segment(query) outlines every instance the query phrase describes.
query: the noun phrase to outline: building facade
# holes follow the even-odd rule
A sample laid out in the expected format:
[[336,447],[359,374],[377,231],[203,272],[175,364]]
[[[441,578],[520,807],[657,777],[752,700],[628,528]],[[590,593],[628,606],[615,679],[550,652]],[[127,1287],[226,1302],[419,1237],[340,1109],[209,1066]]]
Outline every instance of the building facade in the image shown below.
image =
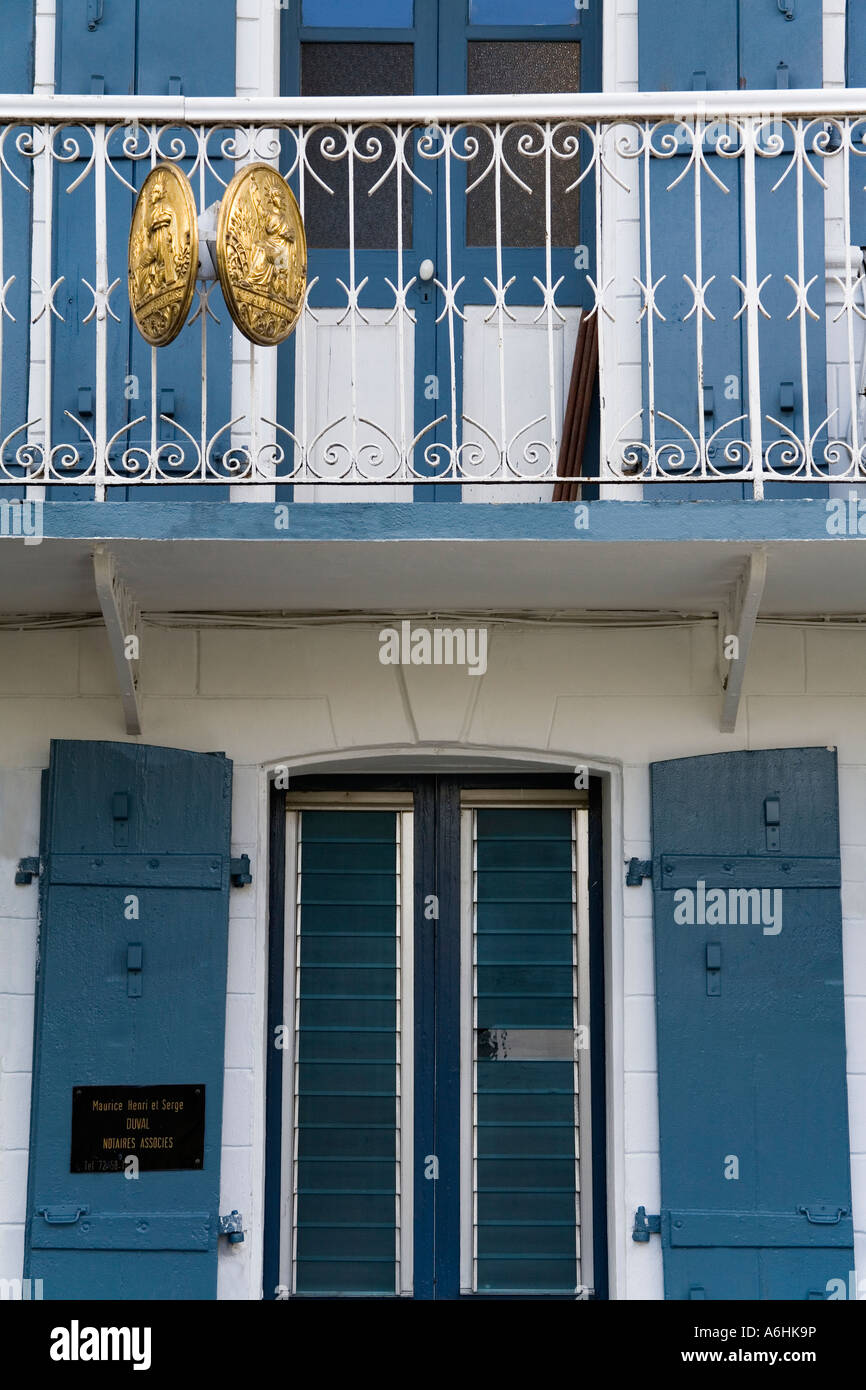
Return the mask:
[[[41,0],[15,6],[16,39],[0,54],[0,577],[0,1278],[11,1291],[47,1298],[835,1299],[862,1296],[866,1274],[866,638],[866,295],[866,21],[856,0],[586,0],[304,0],[287,7],[269,0]],[[136,193],[151,166],[175,161],[191,178],[204,246],[226,184],[251,159],[273,164],[298,196],[309,246],[308,289],[295,333],[280,348],[255,346],[235,327],[204,259],[192,314],[172,345],[151,350],[132,326],[126,296],[128,232]]]

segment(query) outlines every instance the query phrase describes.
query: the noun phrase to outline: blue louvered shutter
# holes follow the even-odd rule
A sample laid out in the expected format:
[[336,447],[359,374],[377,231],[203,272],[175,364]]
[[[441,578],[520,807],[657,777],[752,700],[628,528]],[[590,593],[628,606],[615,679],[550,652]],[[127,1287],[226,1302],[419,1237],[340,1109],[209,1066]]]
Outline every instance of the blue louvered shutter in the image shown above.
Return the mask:
[[[61,0],[57,16],[57,92],[197,96],[235,95],[235,0],[190,0],[181,6],[168,0],[107,0],[92,30],[87,0]],[[95,318],[84,324],[93,300],[82,280],[94,283],[95,245],[93,172],[71,194],[65,191],[84,170],[91,152],[90,137],[79,132],[82,159],[59,166],[55,186],[55,273],[66,276],[56,301],[65,321],[54,321],[54,438],[79,444],[83,467],[91,457],[86,435],[65,416],[70,411],[93,432],[95,401]],[[119,437],[111,452],[111,465],[119,471],[123,452],[134,445],[150,450],[151,351],[132,324],[127,299],[127,246],[134,196],[121,180],[140,186],[151,162],[125,159],[122,144],[129,130],[119,126],[109,135],[108,152],[113,168],[106,176],[109,282],[120,277],[109,304],[120,321],[108,316],[108,438],[143,414],[146,421]],[[186,325],[175,343],[156,352],[158,377],[157,416],[157,445],[182,444],[186,457],[183,467],[172,468],[170,447],[161,450],[162,471],[180,478],[194,469],[195,448],[183,431],[201,443],[201,324]],[[218,289],[213,291],[207,337],[208,434],[231,419],[231,324]],[[234,166],[217,156],[226,131],[212,134],[208,150],[213,168],[194,172],[196,201],[206,206],[220,198],[224,184],[230,179]],[[174,135],[191,148],[190,135],[165,129],[158,138],[161,157],[171,156]],[[226,498],[226,489],[219,487],[171,492],[172,497]],[[148,486],[126,491],[137,498],[155,500],[161,491]],[[71,490],[66,485],[53,496],[90,497],[90,489]],[[225,435],[212,449],[211,458],[225,453],[229,443]],[[121,487],[111,493],[115,501],[125,494]],[[193,178],[193,158],[183,164]]]
[[301,818],[299,1000],[296,1069],[296,1291],[300,1294],[394,1294],[397,1290],[397,1228],[399,1156],[396,1125],[400,1076],[398,966],[398,817],[394,811],[304,811]]
[[[38,968],[25,1273],[42,1281],[46,1299],[209,1299],[216,1293],[230,861],[231,763],[223,756],[133,744],[54,741],[45,789],[42,834],[40,962]],[[72,1171],[72,1120],[74,1092],[87,1096],[86,1088],[176,1087],[203,1090],[204,1143],[201,1167],[153,1169],[152,1143],[135,1151],[142,1167],[136,1181],[119,1171]]]
[[476,822],[475,1117],[476,1288],[480,1292],[573,1294],[578,1284],[579,1240],[575,1106],[574,917],[571,813],[570,809],[479,809]]
[[[0,439],[4,439],[27,421],[31,271],[30,244],[31,181],[33,161],[18,155],[14,148],[15,140],[23,128],[12,123],[7,129],[4,146],[5,158],[15,179],[4,172],[2,180],[2,257],[0,261],[0,286],[8,286],[5,299],[7,312],[1,314],[2,352],[0,367],[2,371],[2,412],[0,416]],[[7,4],[3,11],[3,43],[0,47],[0,90],[7,93],[30,93],[33,88],[34,5],[31,0],[16,0],[15,5]],[[26,440],[26,431],[9,440],[3,460],[4,470],[0,478],[0,498],[24,497],[24,488],[6,484],[6,477],[21,475],[15,460],[15,452]]]
[[661,1171],[661,1228],[666,1299],[825,1299],[836,1278],[847,1287],[853,1256],[847,1100],[836,756],[822,747],[727,753],[652,764],[653,880]]
[[[699,398],[706,438],[721,430],[710,452],[710,464],[724,470],[726,443],[749,436],[747,421],[732,422],[745,412],[748,392],[744,317],[734,320],[743,300],[731,276],[745,280],[742,261],[742,161],[707,153],[709,171],[701,176],[703,279],[707,287],[707,306],[715,319],[703,316],[703,374],[698,395],[695,297],[682,276],[696,277],[693,169],[671,190],[692,147],[681,138],[680,152],[669,159],[652,158],[650,175],[652,280],[666,277],[658,289],[658,307],[666,320],[654,319],[655,410],[678,420],[696,439],[700,433]],[[822,21],[820,0],[795,5],[795,21],[787,21],[773,0],[664,0],[639,9],[639,69],[641,90],[733,90],[744,87],[778,89],[822,86]],[[771,319],[760,318],[763,452],[777,468],[784,462],[777,442],[788,437],[766,417],[772,417],[799,437],[805,430],[799,314],[789,319],[795,296],[784,275],[798,279],[796,219],[801,206],[804,223],[805,281],[817,276],[808,298],[819,319],[806,318],[805,335],[809,366],[808,434],[814,434],[826,416],[823,238],[823,195],[819,183],[807,175],[798,202],[796,170],[773,192],[793,151],[793,137],[785,130],[785,154],[757,160],[758,277],[772,276],[761,295]],[[684,470],[695,457],[687,435],[656,413],[656,433],[665,466],[675,459],[677,445],[685,450]],[[651,496],[680,498],[741,496],[742,485],[713,483],[711,492],[699,484],[654,487]],[[649,441],[646,320],[643,329],[643,440]],[[767,483],[766,495],[790,496],[785,482]],[[815,440],[816,461],[820,461],[826,430]],[[824,485],[811,485],[810,495],[818,495]],[[661,149],[659,131],[653,145]]]

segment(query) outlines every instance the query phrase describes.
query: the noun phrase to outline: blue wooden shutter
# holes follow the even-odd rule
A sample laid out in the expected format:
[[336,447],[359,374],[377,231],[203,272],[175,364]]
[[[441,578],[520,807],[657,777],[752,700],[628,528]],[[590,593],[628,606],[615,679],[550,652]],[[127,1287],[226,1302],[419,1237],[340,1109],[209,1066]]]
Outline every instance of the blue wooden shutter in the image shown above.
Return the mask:
[[[40,961],[38,972],[26,1255],[27,1275],[44,1280],[44,1298],[210,1298],[215,1297],[230,859],[231,764],[224,756],[131,744],[53,741],[43,810]],[[122,1171],[71,1172],[72,1090],[90,1087],[204,1087],[204,1159],[200,1170],[151,1171],[142,1146],[139,1178],[129,1180]]]
[[[806,0],[793,6],[796,20],[787,22],[774,0],[664,0],[639,8],[639,73],[641,90],[728,90],[822,86],[822,18],[820,0]],[[669,191],[692,147],[682,141],[682,155],[651,161],[652,278],[666,277],[658,290],[658,306],[666,321],[654,320],[655,409],[677,419],[696,437],[699,433],[694,298],[682,275],[695,276],[693,171]],[[793,150],[793,139],[786,135],[786,153],[757,161],[758,277],[772,276],[761,295],[771,318],[761,320],[761,379],[764,449],[788,437],[765,418],[770,415],[801,437],[805,418],[801,376],[799,315],[787,320],[795,299],[784,275],[797,277],[795,172],[773,193]],[[707,304],[715,319],[704,318],[703,408],[706,437],[745,412],[748,386],[743,336],[745,319],[733,320],[743,301],[730,275],[742,278],[741,161],[708,155],[708,166],[730,191],[723,193],[705,173],[702,178],[703,278],[716,277],[707,292]],[[806,281],[817,275],[809,299],[820,320],[807,319],[806,339],[809,358],[809,433],[813,435],[826,416],[823,191],[808,174],[803,189]],[[653,488],[652,497],[690,498],[741,495],[742,485],[713,483],[710,492],[699,484]],[[748,421],[741,421],[719,435],[709,461],[723,469],[726,442],[748,436]],[[685,448],[685,467],[695,456],[683,432],[657,417],[657,440]],[[643,326],[645,441],[649,439],[646,330]],[[767,496],[791,496],[789,486],[781,482],[766,485]],[[771,447],[770,462],[779,467],[781,449]],[[818,461],[825,430],[814,445]],[[816,484],[808,492],[817,496],[824,486]]]
[[[24,189],[4,172],[2,182],[3,201],[2,214],[3,249],[0,284],[5,284],[14,276],[7,298],[8,316],[4,314],[2,325],[2,413],[0,417],[0,440],[27,421],[30,307],[30,230],[32,161],[15,153],[14,143],[20,128],[12,123],[6,139],[5,154],[11,170],[23,184]],[[34,5],[31,0],[16,0],[15,6],[5,5],[3,14],[4,32],[0,55],[0,90],[7,93],[31,93],[33,88]],[[27,440],[25,431],[11,441],[2,462],[13,475],[17,472],[14,458],[16,449]],[[24,497],[24,488],[1,485],[0,498]]]
[[397,816],[393,811],[304,811],[301,819],[300,982],[297,1066],[297,1193],[296,1228],[297,1292],[303,1294],[393,1294],[397,1291],[397,1212],[399,1207],[397,1130],[399,1055]]
[[[478,1292],[573,1293],[578,1283],[578,1214],[574,1026],[574,917],[571,813],[569,809],[482,809],[477,812],[476,869],[476,1135],[476,1263]],[[507,1030],[512,1061],[488,1040]],[[536,1057],[521,1049],[521,1033],[535,1040]]]
[[[657,291],[657,307],[666,320],[654,319],[656,442],[666,466],[675,458],[674,449],[685,449],[685,470],[695,461],[687,437],[660,413],[679,421],[697,439],[699,431],[695,321],[693,294],[682,276],[695,276],[694,172],[687,172],[675,189],[669,187],[682,173],[691,151],[690,143],[681,140],[680,152],[669,159],[652,158],[650,165],[651,269],[653,283],[664,277]],[[639,6],[639,83],[644,91],[727,89],[737,88],[737,0],[663,0]],[[724,194],[705,173],[701,179],[704,279],[717,275],[706,296],[716,321],[704,317],[704,422],[707,436],[742,413],[742,399],[726,399],[726,381],[733,377],[743,386],[741,324],[733,320],[741,299],[728,273],[738,265],[740,224],[737,162],[709,156],[710,168],[730,192]],[[706,484],[653,485],[648,497],[684,500],[707,495]],[[643,332],[643,441],[650,439],[646,322]],[[712,483],[711,497],[741,496],[741,484]],[[711,462],[721,467],[725,442],[734,436],[735,428],[721,435]],[[647,267],[642,246],[642,278],[646,284]],[[634,163],[634,179],[641,178],[641,165]],[[660,135],[654,136],[654,147],[660,147]]]
[[[728,753],[652,764],[653,871],[661,1166],[661,1223],[667,1299],[825,1299],[830,1279],[847,1281],[853,1262],[845,1049],[836,758],[831,750],[810,748]],[[731,890],[762,890],[759,922],[754,900],[734,899],[740,924],[730,924]],[[702,896],[723,889],[727,924],[700,919],[719,913],[718,904]]]
[[[61,0],[57,19],[57,92],[157,95],[232,96],[235,91],[235,0],[187,0],[182,6],[169,0],[106,0],[97,23],[90,29],[87,0]],[[85,465],[91,454],[84,434],[64,415],[67,410],[82,419],[92,433],[95,386],[95,320],[83,323],[93,304],[83,278],[93,283],[95,256],[93,173],[70,195],[64,190],[83,172],[92,147],[88,135],[79,132],[82,160],[60,165],[55,185],[55,272],[66,277],[56,300],[65,322],[54,321],[54,440],[79,442]],[[126,264],[133,195],[109,169],[107,179],[109,281],[121,277],[110,304],[120,323],[109,316],[108,436],[143,414],[149,419],[118,439],[110,458],[117,469],[123,452],[134,443],[149,450],[151,351],[132,324],[128,306]],[[187,325],[174,343],[158,351],[159,415],[157,444],[182,443],[189,467],[176,470],[179,477],[192,470],[193,446],[172,420],[201,440],[201,325]],[[219,322],[208,320],[208,423],[210,434],[231,418],[231,323],[218,290],[213,290],[210,307]],[[110,135],[108,151],[114,167],[127,181],[139,186],[150,167],[150,158],[137,162],[123,158],[121,145],[126,132],[122,126]],[[234,166],[217,156],[227,131],[213,133],[208,150],[213,166],[227,184]],[[113,501],[127,495],[156,501],[162,488],[112,488]],[[218,486],[170,494],[174,501],[186,496],[226,500],[227,490]],[[205,206],[219,199],[224,189],[210,169],[203,179]],[[188,133],[160,131],[162,158],[171,155],[173,133],[190,145]],[[193,181],[197,203],[203,193],[199,174],[188,159],[183,164]],[[48,496],[88,497],[90,489],[72,490],[67,485]],[[229,440],[223,435],[212,456],[225,454]],[[171,455],[163,451],[163,466]]]

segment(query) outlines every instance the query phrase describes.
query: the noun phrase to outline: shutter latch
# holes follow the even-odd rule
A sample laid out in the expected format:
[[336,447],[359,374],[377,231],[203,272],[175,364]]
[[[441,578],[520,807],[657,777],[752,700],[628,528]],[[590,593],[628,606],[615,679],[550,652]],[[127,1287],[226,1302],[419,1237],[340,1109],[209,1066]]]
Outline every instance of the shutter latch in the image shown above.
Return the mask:
[[20,859],[18,865],[14,881],[16,885],[29,885],[34,877],[39,875],[40,869],[40,862],[38,858],[29,857]]
[[639,1206],[636,1211],[632,1235],[634,1241],[640,1243],[648,1243],[652,1233],[661,1234],[661,1220],[660,1215],[647,1215],[644,1206]]
[[231,859],[230,866],[230,876],[232,884],[237,887],[248,885],[252,883],[252,876],[250,870],[250,860],[248,854],[242,854],[240,857]]
[[625,881],[627,886],[640,886],[644,878],[652,879],[652,861],[642,861],[635,857],[628,860],[627,872]]
[[230,1244],[236,1244],[244,1241],[243,1219],[241,1214],[235,1209],[228,1215],[220,1216],[219,1221],[218,1234],[227,1236]]

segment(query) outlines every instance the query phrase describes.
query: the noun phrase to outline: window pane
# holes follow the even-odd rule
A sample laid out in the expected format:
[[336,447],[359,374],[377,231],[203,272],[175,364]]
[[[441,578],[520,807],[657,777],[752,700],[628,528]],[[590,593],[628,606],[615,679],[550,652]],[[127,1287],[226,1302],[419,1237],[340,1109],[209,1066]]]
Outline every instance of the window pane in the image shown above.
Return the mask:
[[[413,93],[414,80],[414,53],[412,44],[336,43],[310,43],[301,45],[301,93],[305,96],[358,96]],[[356,249],[383,249],[397,246],[397,207],[396,170],[392,170],[375,194],[368,194],[394,161],[394,141],[387,128],[368,128],[359,138],[358,151],[363,156],[371,140],[381,142],[382,155],[370,161],[356,157],[354,170],[355,241]],[[323,183],[334,192],[332,197],[309,175],[306,180],[305,226],[309,245],[315,248],[335,248],[348,246],[348,157],[328,160],[322,152],[322,143],[332,139],[337,154],[345,149],[345,133],[337,126],[325,126],[313,136],[308,146],[309,164]],[[411,247],[412,231],[411,180],[404,174],[403,197],[403,244]]]
[[477,25],[565,25],[577,23],[578,10],[588,8],[588,1],[582,4],[576,0],[509,0],[470,0],[470,23]]
[[413,27],[413,0],[364,0],[363,4],[357,0],[302,0],[302,23],[307,26],[316,27],[369,28],[382,27]]
[[[468,44],[467,92],[476,94],[576,92],[580,90],[580,43],[567,41],[475,41]],[[503,143],[503,158],[516,177],[532,190],[528,194],[502,169],[502,245],[517,247],[541,246],[545,240],[545,158],[519,153],[520,137],[528,137],[534,150],[540,147],[539,131],[527,126],[512,128]],[[579,244],[579,191],[565,192],[580,174],[579,157],[573,154],[568,158],[551,160],[551,229],[553,245],[572,246]],[[488,246],[496,243],[494,168],[467,198],[467,245]],[[482,128],[471,129],[479,142],[479,154],[467,165],[467,185],[479,176],[492,158],[491,136]],[[561,150],[570,132],[563,130],[556,139]]]

